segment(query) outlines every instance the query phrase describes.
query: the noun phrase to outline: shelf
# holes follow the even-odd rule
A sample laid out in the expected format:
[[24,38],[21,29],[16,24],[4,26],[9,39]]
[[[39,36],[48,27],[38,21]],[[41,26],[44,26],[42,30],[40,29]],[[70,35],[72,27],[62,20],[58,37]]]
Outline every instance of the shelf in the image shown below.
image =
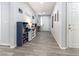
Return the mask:
[[17,22],[17,47],[21,46],[28,41],[28,32],[27,23],[25,22]]

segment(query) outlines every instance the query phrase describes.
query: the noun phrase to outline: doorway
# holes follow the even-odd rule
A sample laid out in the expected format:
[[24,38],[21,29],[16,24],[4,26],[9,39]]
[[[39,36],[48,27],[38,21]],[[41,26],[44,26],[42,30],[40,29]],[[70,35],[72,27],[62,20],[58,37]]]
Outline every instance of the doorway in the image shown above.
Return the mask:
[[40,16],[40,23],[41,27],[40,30],[43,31],[50,31],[50,26],[49,22],[50,20],[50,16]]

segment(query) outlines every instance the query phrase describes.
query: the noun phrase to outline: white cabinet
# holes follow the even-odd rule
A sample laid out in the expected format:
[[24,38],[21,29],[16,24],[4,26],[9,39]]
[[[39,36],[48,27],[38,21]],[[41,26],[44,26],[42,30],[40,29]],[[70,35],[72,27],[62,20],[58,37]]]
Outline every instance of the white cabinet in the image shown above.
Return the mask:
[[28,33],[28,41],[30,41],[34,38],[36,37],[36,29],[32,30],[31,29]]
[[32,32],[32,39],[36,37],[36,30],[35,28]]

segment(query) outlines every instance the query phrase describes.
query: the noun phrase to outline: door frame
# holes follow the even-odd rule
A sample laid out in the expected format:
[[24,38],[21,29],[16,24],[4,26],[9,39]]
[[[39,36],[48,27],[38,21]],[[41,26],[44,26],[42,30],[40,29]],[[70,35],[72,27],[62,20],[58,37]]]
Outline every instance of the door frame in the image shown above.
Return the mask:
[[68,26],[69,22],[68,24],[68,3],[72,3],[71,2],[67,2],[66,5],[66,42],[67,48],[71,48],[69,46],[69,37],[68,39],[69,34],[67,33],[69,33]]
[[66,42],[67,48],[69,48],[69,44],[68,37],[68,16],[67,18],[68,12],[68,1],[66,4],[66,35],[65,39],[66,37]]
[[[42,21],[42,25],[41,22],[43,19],[43,17],[48,17],[47,21],[48,19],[48,28],[49,26],[48,30],[44,30],[46,31],[50,31],[50,18],[49,20],[50,16],[51,15],[44,15],[40,17],[41,19],[40,18],[40,23],[42,26],[40,27],[40,31],[44,31],[43,25],[44,26],[43,22]],[[45,20],[45,19],[44,18],[44,20]]]

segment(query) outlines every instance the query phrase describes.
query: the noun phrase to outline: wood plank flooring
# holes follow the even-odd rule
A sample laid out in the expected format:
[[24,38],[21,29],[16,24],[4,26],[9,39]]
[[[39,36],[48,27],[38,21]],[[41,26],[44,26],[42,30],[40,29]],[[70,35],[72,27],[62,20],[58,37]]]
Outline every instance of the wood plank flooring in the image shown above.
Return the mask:
[[60,49],[55,40],[50,32],[39,32],[37,35],[32,41],[25,44],[24,45],[23,47],[13,48],[15,49],[8,48],[4,48],[6,47],[2,48],[0,46],[0,56],[79,56],[79,49],[64,49],[66,50],[62,49],[64,50]]

